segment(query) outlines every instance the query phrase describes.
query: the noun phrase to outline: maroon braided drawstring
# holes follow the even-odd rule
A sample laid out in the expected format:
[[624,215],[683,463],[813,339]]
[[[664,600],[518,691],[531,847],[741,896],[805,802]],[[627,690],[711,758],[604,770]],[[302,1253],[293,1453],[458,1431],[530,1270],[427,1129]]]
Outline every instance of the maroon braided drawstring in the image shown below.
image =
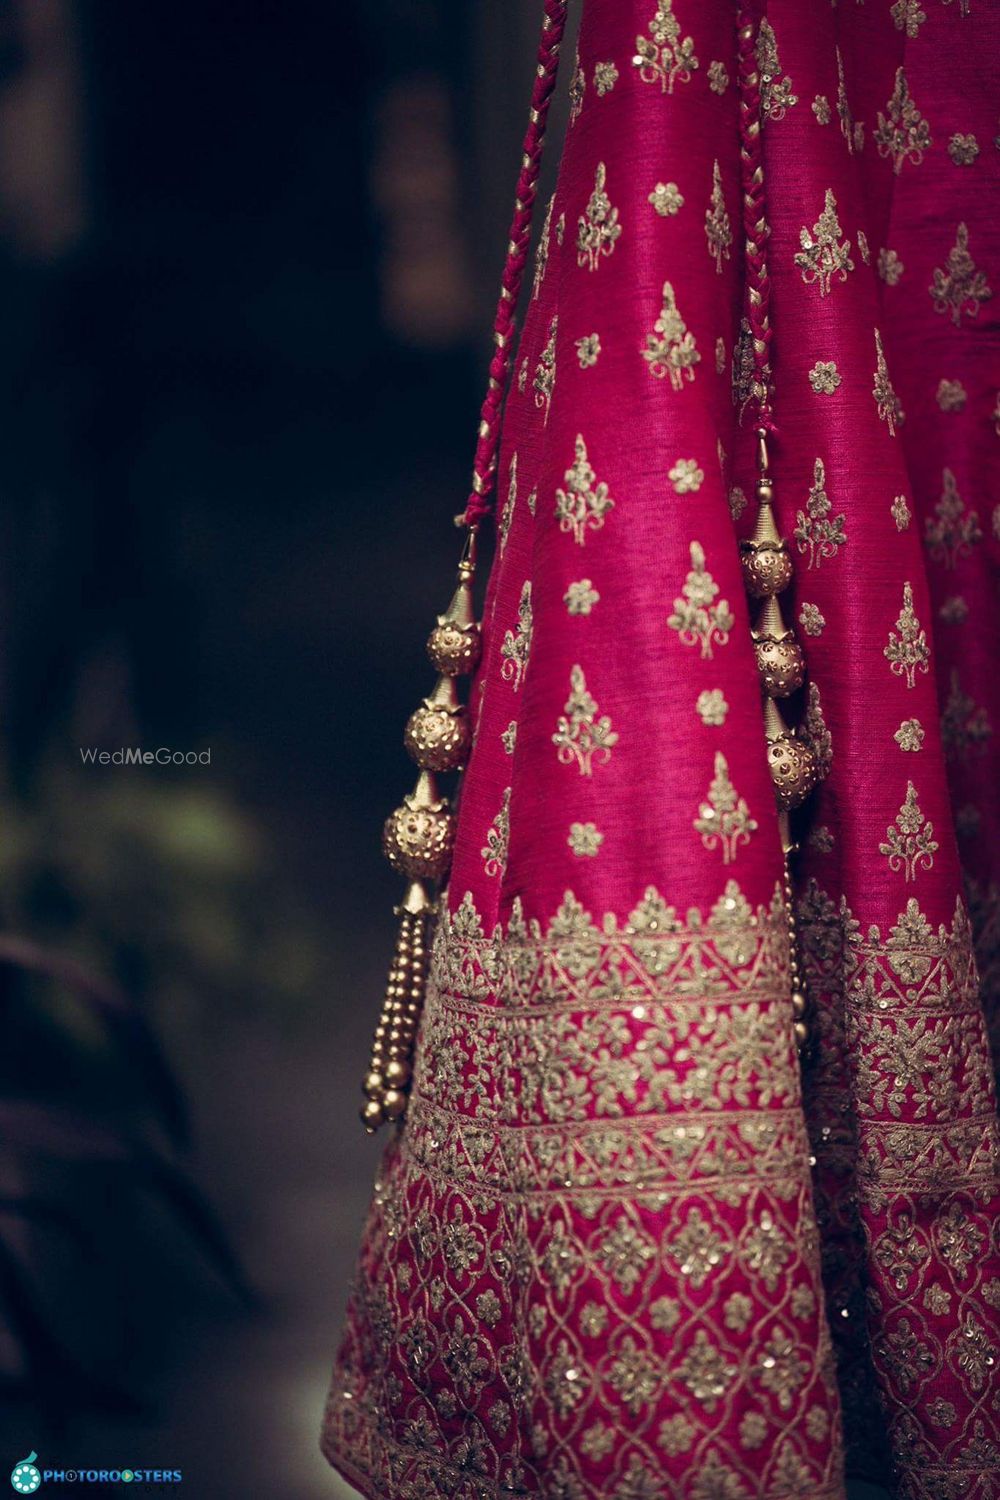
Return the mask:
[[472,486],[462,523],[473,527],[491,511],[490,501],[495,483],[501,411],[511,366],[515,314],[529,250],[533,206],[535,201],[548,111],[557,76],[559,51],[566,24],[567,0],[546,0],[528,127],[525,135],[513,217],[493,331],[494,352],[491,361],[486,395],[482,406],[473,469]]
[[770,231],[767,223],[761,133],[762,115],[760,77],[755,50],[758,27],[766,1],[756,3],[743,3],[740,8],[738,28],[741,164],[747,291],[747,318],[750,326],[754,369],[751,400],[754,411],[754,427],[770,432],[776,432],[771,406],[770,348],[772,337],[770,318],[770,286],[766,248]]

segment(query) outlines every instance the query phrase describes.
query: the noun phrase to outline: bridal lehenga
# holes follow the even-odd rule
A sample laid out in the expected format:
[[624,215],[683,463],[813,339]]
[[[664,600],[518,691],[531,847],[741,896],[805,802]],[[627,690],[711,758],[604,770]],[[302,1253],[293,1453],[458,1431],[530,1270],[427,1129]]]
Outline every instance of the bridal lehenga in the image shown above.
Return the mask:
[[[511,334],[565,5],[548,0],[458,590],[431,643],[440,681],[406,729],[420,780],[386,828],[386,850],[407,881],[400,940],[366,1085],[365,1123],[389,1128],[331,1388],[322,1441],[331,1462],[371,1500],[843,1500],[846,1470],[913,1500],[1000,1498],[1000,1245],[997,1116],[987,1028],[998,985],[1000,808],[1000,6],[993,0],[584,0],[577,55],[562,58],[571,109],[560,171],[524,282],[520,339]],[[474,535],[492,512],[497,546],[478,628],[471,614]],[[445,805],[437,774],[464,765],[457,814]],[[477,660],[465,709],[455,683]]]

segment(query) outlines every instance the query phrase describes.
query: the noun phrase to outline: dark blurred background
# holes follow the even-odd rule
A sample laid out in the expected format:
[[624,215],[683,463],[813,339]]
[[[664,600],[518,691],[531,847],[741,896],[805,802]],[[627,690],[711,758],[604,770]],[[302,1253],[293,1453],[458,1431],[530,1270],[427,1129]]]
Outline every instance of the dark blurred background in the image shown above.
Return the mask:
[[[299,0],[290,4],[107,0],[10,0],[0,5],[0,473],[0,771],[0,1479],[33,1448],[45,1467],[182,1467],[188,1496],[346,1496],[317,1454],[317,1429],[345,1291],[378,1151],[356,1121],[360,1079],[389,954],[398,884],[378,855],[379,823],[410,781],[400,728],[430,679],[422,641],[451,588],[488,338],[532,73],[539,8],[533,0]],[[209,766],[86,766],[80,748],[212,751]]]

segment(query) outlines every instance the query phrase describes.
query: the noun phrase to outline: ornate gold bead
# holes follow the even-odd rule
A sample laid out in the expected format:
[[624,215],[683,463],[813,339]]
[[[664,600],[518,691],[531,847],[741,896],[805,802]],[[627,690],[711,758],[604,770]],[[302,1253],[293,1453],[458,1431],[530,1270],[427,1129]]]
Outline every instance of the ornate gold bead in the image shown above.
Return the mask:
[[473,672],[478,662],[481,650],[481,634],[479,625],[474,622],[462,626],[442,615],[427,641],[427,653],[436,670],[453,677]]
[[817,784],[818,774],[815,757],[811,749],[789,731],[781,737],[769,740],[768,749],[769,768],[779,809],[789,810],[803,803]]
[[457,769],[466,762],[471,744],[471,729],[466,709],[460,705],[451,710],[445,705],[425,700],[408,719],[404,734],[404,745],[413,760],[423,769],[445,771]]
[[751,540],[740,542],[740,556],[744,585],[751,598],[762,598],[782,592],[792,580],[793,568],[785,543],[772,541],[756,542]]
[[802,686],[805,676],[805,664],[802,651],[791,632],[782,637],[753,633],[757,666],[763,689],[771,698],[782,698],[788,696]]
[[446,800],[438,798],[433,778],[424,770],[418,780],[417,787],[387,819],[383,831],[383,850],[393,868],[414,880],[440,880],[449,869],[454,839],[454,821]]

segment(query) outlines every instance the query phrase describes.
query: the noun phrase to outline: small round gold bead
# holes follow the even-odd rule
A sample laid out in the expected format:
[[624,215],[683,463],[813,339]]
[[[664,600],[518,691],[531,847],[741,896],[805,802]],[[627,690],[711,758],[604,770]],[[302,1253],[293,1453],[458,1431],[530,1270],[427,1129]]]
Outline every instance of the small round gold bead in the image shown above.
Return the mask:
[[467,712],[464,707],[452,712],[442,705],[423,702],[410,717],[404,730],[404,745],[409,754],[421,769],[436,771],[454,770],[463,765],[468,756],[471,743],[471,728]]
[[810,748],[792,734],[786,734],[768,742],[768,755],[769,767],[779,809],[785,811],[796,807],[803,803],[818,782],[818,774],[815,756]]
[[807,1001],[805,995],[798,991],[793,991],[791,999],[793,1013],[796,1018],[800,1018],[804,1016],[807,1008]]
[[406,1095],[398,1089],[386,1091],[382,1098],[381,1105],[382,1112],[386,1120],[391,1121],[399,1120],[405,1111],[406,1105]]
[[805,664],[801,647],[790,633],[782,638],[766,635],[753,637],[757,666],[764,690],[771,698],[785,698],[802,686],[805,676]]
[[411,1070],[409,1063],[400,1057],[389,1062],[385,1070],[385,1081],[391,1089],[404,1089],[410,1080]]
[[440,621],[431,633],[427,645],[427,653],[436,670],[448,676],[457,676],[472,672],[478,663],[481,649],[481,635],[479,624],[462,625],[445,619]]
[[743,541],[740,547],[741,566],[746,590],[753,598],[762,598],[782,592],[792,580],[793,570],[791,561],[784,543]]
[[374,1134],[385,1119],[381,1103],[374,1099],[368,1099],[359,1111],[360,1118],[368,1134]]
[[382,1092],[385,1085],[384,1078],[380,1072],[373,1070],[366,1075],[363,1084],[363,1090],[368,1099],[376,1099]]
[[800,1050],[808,1044],[809,1040],[809,1030],[803,1021],[796,1021],[793,1026],[793,1032],[796,1044]]

